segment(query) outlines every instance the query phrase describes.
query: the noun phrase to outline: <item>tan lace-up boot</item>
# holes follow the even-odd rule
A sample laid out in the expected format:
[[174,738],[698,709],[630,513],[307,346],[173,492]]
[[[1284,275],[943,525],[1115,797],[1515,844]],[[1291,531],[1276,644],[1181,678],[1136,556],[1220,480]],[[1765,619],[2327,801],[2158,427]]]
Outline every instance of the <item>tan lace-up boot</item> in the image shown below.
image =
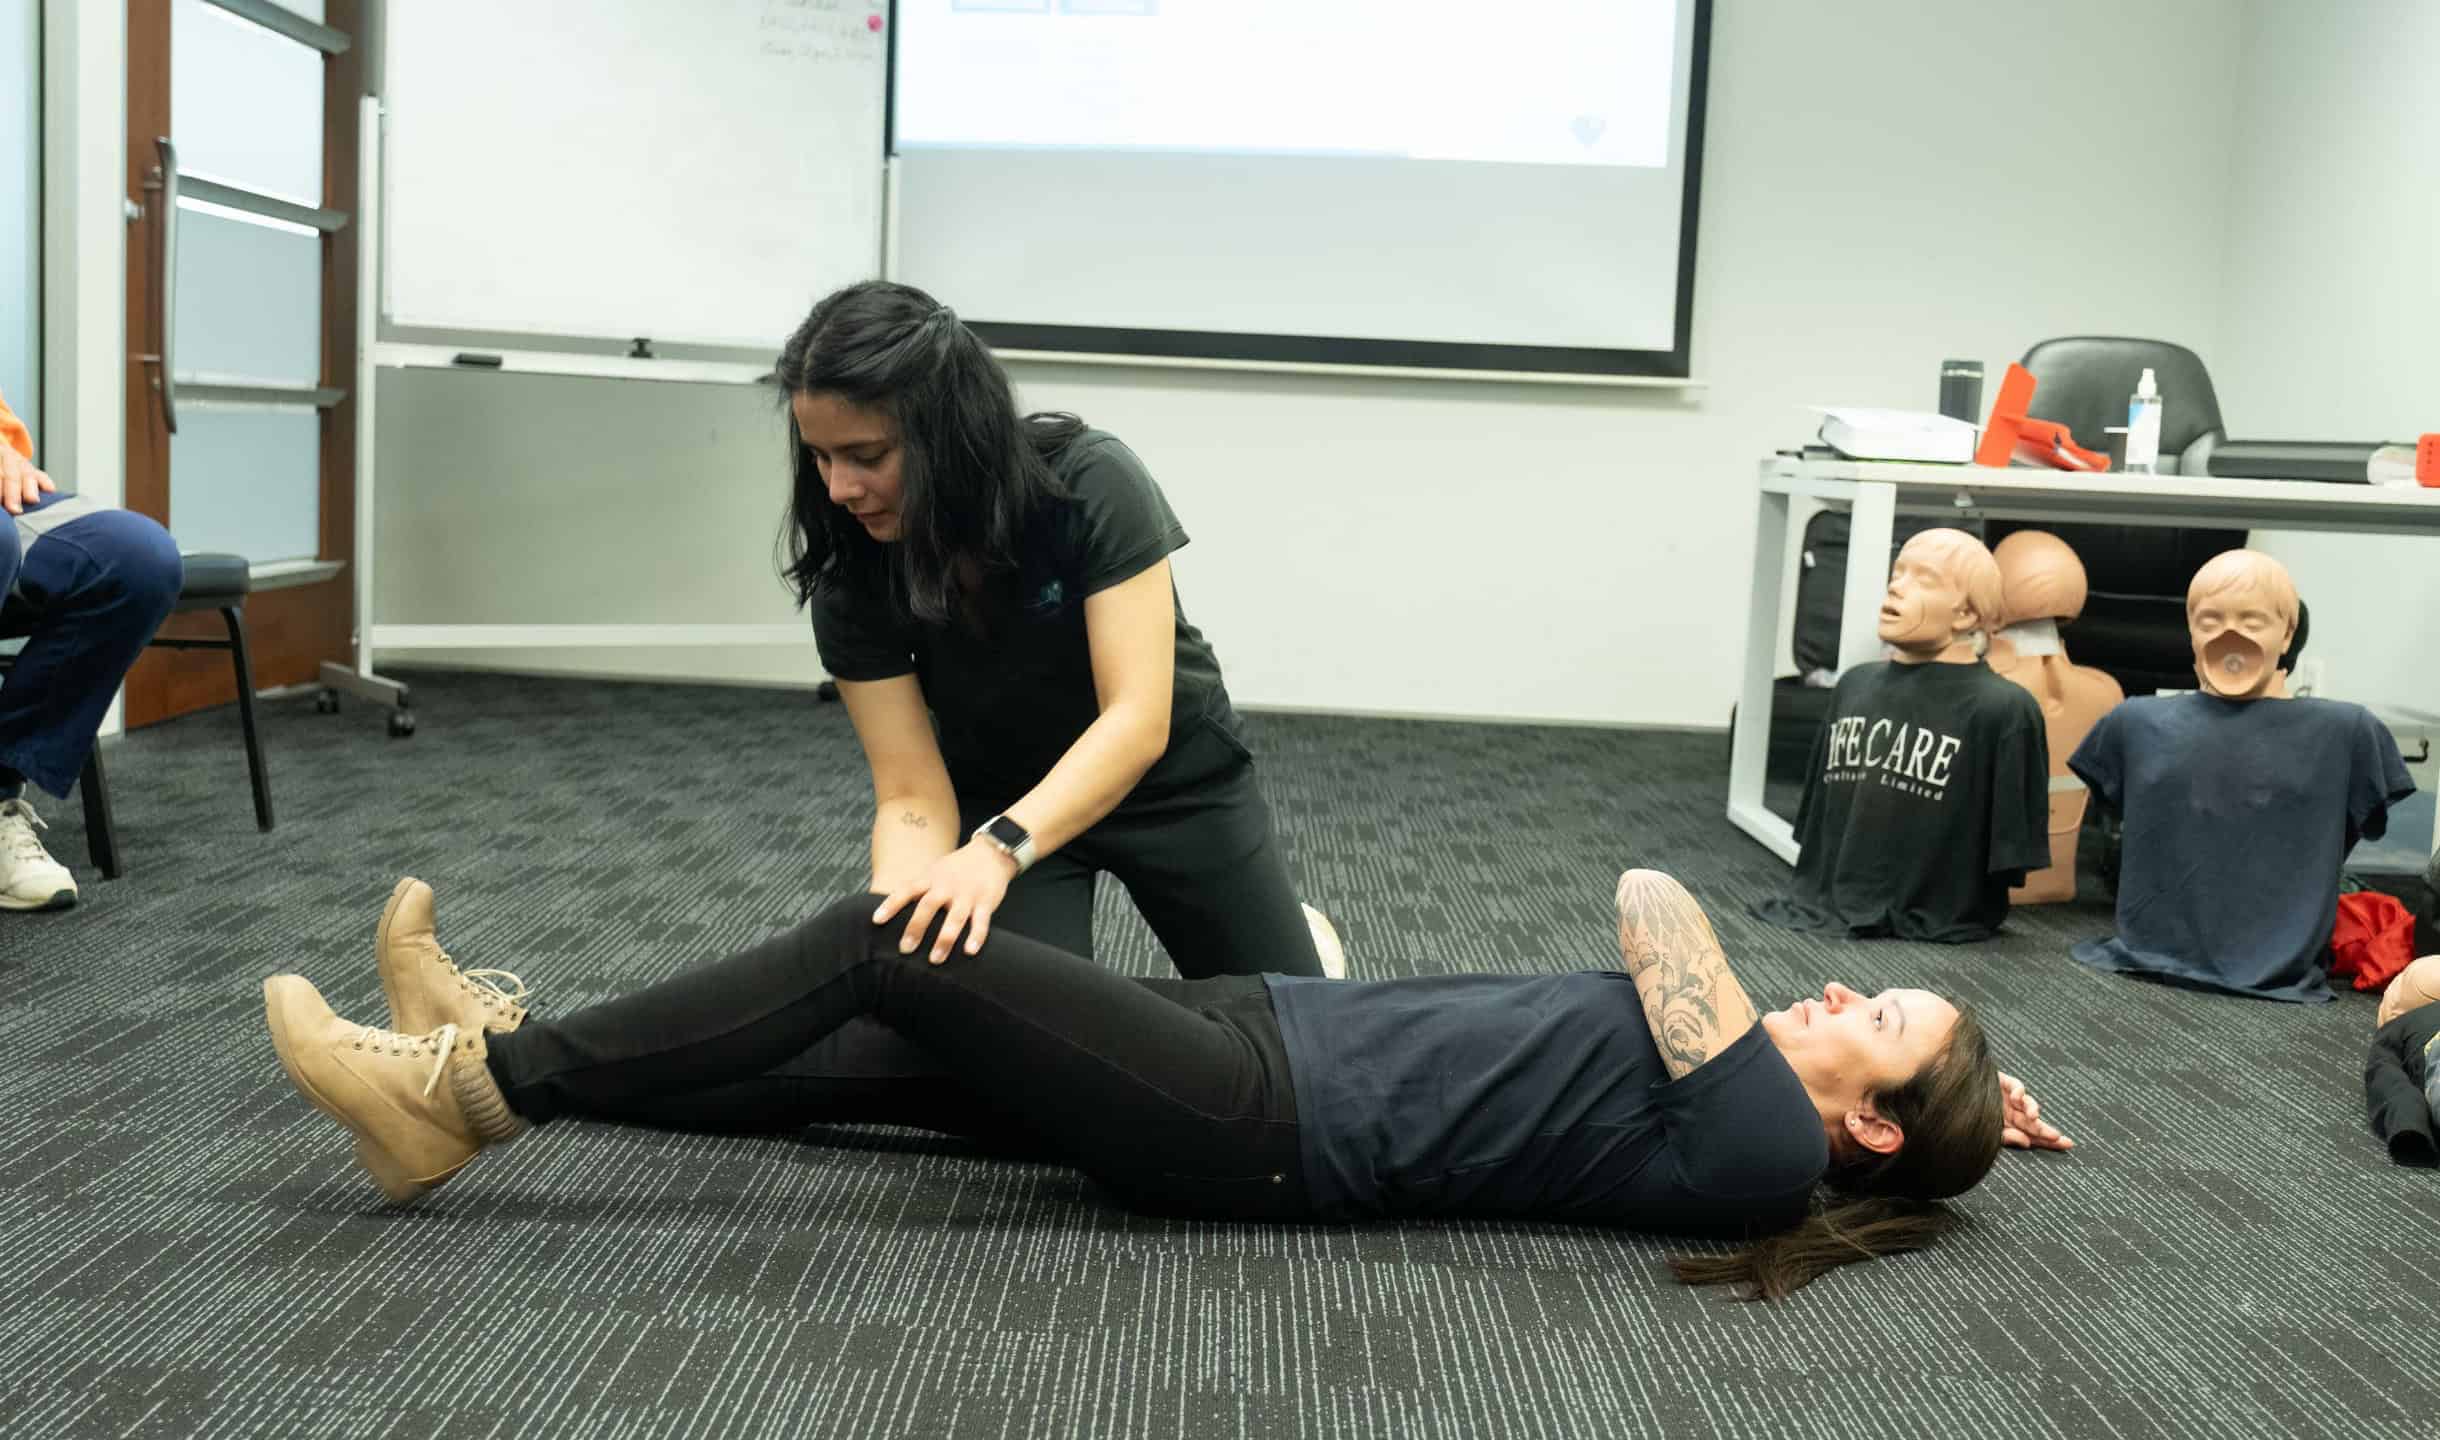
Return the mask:
[[353,1025],[334,1014],[313,986],[298,975],[280,975],[264,982],[266,1015],[275,1050],[291,1082],[314,1105],[356,1136],[355,1156],[389,1201],[406,1205],[454,1176],[485,1146],[510,1140],[529,1127],[508,1105],[487,1068],[484,1033],[446,1023],[430,1034],[414,1036]]
[[437,942],[434,895],[430,886],[410,876],[397,884],[383,912],[376,939],[376,960],[382,987],[390,1008],[392,1028],[404,1034],[425,1035],[449,1023],[467,1032],[504,1033],[516,1029],[525,1017],[526,986],[516,975],[500,970],[460,971]]

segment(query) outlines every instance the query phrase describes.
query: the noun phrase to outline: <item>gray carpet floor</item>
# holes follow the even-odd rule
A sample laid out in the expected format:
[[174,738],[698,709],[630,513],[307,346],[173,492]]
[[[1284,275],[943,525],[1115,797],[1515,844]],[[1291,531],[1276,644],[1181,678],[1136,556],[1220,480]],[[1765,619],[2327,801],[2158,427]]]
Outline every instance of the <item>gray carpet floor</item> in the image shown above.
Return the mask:
[[[1529,972],[1609,963],[1611,879],[1629,863],[1670,869],[1706,901],[1749,990],[1774,1006],[1825,981],[1934,987],[1976,1003],[2078,1151],[2008,1157],[1961,1207],[1971,1226],[1931,1251],[1838,1273],[1780,1306],[1747,1305],[1669,1283],[1664,1239],[1514,1222],[1271,1228],[1148,1220],[1113,1209],[1075,1175],[905,1132],[829,1131],[784,1138],[683,1136],[572,1123],[486,1157],[416,1211],[385,1211],[336,1130],[290,1091],[268,1049],[257,983],[299,969],[348,1014],[378,1013],[370,935],[394,878],[419,873],[438,887],[444,938],[461,962],[523,973],[546,1011],[579,1007],[747,943],[861,883],[869,790],[844,713],[799,693],[418,676],[419,736],[394,743],[367,708],[321,717],[301,698],[266,708],[280,828],[254,832],[232,712],[138,732],[110,752],[128,876],[94,881],[75,805],[48,805],[54,852],[81,868],[87,903],[66,914],[0,920],[0,1435],[335,1436],[1779,1436],[2398,1436],[2433,1433],[2440,1176],[2391,1167],[2364,1125],[2359,1075],[2373,1001],[2298,1008],[2173,991],[2084,972],[2065,947],[2109,928],[2101,903],[2019,912],[1996,942],[1968,948],[1821,942],[1746,919],[1786,870],[1724,821],[1719,738],[1276,715],[1248,722],[1300,883],[1339,919],[1359,974]],[[1098,919],[1104,961],[1133,974],[1163,965],[1120,893],[1104,892]]]

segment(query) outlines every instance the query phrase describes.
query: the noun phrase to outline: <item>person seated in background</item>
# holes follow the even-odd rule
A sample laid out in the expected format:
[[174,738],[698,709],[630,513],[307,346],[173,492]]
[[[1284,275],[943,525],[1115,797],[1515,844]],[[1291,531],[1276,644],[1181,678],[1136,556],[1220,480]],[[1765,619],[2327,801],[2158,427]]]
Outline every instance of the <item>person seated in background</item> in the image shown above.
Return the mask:
[[51,910],[75,904],[79,892],[71,873],[47,852],[36,832],[45,826],[23,793],[28,782],[63,800],[85,765],[104,714],[127,672],[173,606],[184,576],[176,544],[159,524],[146,517],[60,493],[51,478],[35,466],[32,435],[0,396],[0,505],[13,519],[0,527],[0,639],[25,637],[12,667],[0,672],[0,911]]
[[1839,678],[1811,757],[1794,833],[1801,849],[1789,892],[1752,905],[1756,917],[1791,929],[1955,943],[1987,939],[2004,922],[2012,888],[2049,863],[2045,720],[2031,692],[1993,672],[1975,642],[1997,628],[2003,605],[2002,575],[1988,548],[1966,532],[1938,527],[1913,536],[1898,553],[1876,630],[1891,658],[1851,667]]
[[2096,969],[2133,973],[2198,988],[2297,1002],[2325,1001],[2343,862],[2358,840],[2385,834],[2388,809],[2415,789],[2388,728],[2360,704],[2287,695],[2278,660],[2293,642],[2300,612],[2297,590],[2284,566],[2267,554],[2238,548],[2208,560],[2190,582],[2186,610],[2200,691],[2129,699],[2106,713],[2070,758],[2070,769],[2125,823],[2114,935],[2074,945],[2073,958]]

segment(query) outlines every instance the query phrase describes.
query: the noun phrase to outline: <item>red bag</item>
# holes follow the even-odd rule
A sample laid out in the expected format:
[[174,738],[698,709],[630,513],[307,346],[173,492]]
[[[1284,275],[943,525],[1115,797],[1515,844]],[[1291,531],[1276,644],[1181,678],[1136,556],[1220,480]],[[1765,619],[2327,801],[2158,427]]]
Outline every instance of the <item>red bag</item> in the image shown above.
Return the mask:
[[2336,922],[2331,941],[2332,956],[2331,971],[2334,976],[2352,976],[2356,990],[2373,990],[2384,986],[2413,961],[2415,917],[2401,901],[2390,895],[2367,891],[2340,895],[2337,904]]

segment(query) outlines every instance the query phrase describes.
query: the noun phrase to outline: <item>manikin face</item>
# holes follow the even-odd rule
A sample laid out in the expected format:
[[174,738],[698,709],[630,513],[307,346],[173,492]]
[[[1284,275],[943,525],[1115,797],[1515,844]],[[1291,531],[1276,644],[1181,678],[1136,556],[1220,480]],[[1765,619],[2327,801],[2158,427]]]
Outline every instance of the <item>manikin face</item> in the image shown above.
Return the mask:
[[1817,998],[1809,998],[1760,1017],[1766,1032],[1819,1105],[1843,1113],[1842,1131],[1857,1144],[1886,1153],[1895,1146],[1876,1143],[1890,1127],[1872,1110],[1868,1095],[1902,1085],[1947,1047],[1960,1013],[1953,1004],[1931,991],[1893,988],[1868,997],[1836,982],[1829,982]]
[[2208,594],[2189,610],[2189,631],[2199,680],[2208,691],[2227,699],[2254,699],[2269,692],[2277,678],[2276,664],[2293,637],[2293,626],[2279,614],[2277,597],[2271,585],[2257,581]]
[[828,392],[797,392],[790,400],[799,435],[826,485],[829,499],[859,521],[874,540],[887,543],[898,540],[903,532],[900,511],[902,449],[895,424],[882,412],[860,407]]
[[1950,567],[1941,563],[1937,551],[1910,541],[1897,558],[1879,615],[1877,634],[1882,641],[1904,652],[1929,653],[1946,648],[1976,624],[1960,579]]

